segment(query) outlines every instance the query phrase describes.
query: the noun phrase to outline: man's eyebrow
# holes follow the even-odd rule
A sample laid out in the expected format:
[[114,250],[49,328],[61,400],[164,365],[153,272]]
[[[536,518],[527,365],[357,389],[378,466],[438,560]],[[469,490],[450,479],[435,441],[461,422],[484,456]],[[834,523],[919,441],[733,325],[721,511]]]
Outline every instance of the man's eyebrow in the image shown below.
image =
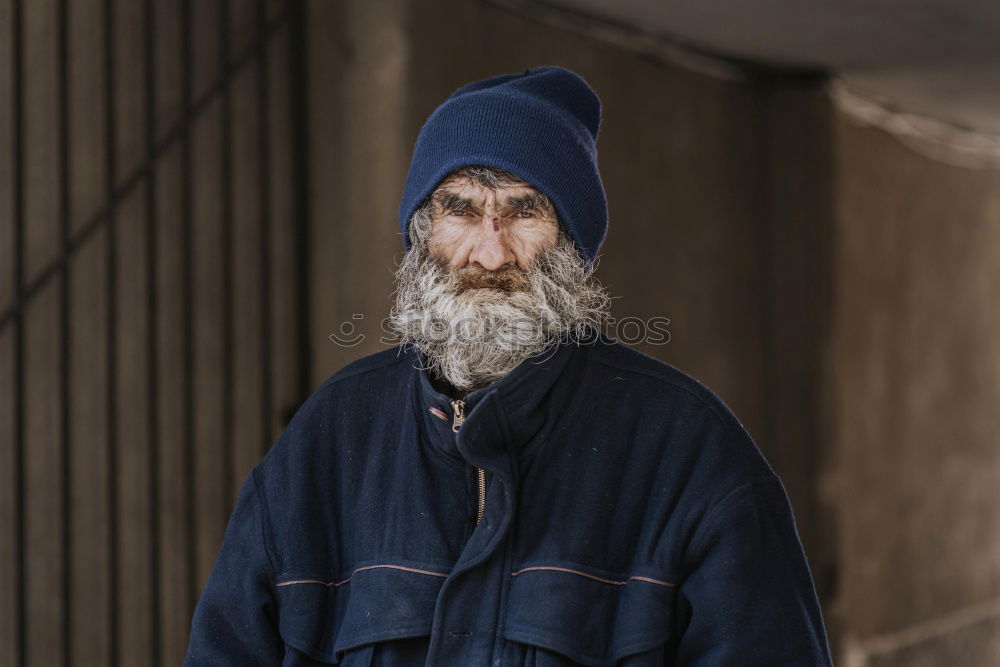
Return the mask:
[[453,211],[459,211],[464,210],[472,205],[472,201],[466,198],[447,190],[438,190],[431,195],[433,200],[442,210]]
[[523,195],[510,197],[506,201],[507,205],[518,209],[527,210],[536,209],[542,211],[548,209],[548,198],[544,195],[540,193],[532,193],[530,192]]

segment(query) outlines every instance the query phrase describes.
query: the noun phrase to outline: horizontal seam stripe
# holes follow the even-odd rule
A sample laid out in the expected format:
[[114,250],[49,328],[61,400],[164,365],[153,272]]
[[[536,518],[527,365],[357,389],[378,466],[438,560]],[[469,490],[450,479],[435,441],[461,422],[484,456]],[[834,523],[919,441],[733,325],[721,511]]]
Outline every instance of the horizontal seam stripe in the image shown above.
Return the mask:
[[317,584],[329,587],[338,587],[350,582],[357,573],[367,570],[376,569],[393,569],[436,577],[447,578],[448,574],[397,565],[387,564],[378,564],[360,567],[354,570],[350,577],[338,582],[329,582],[320,580],[306,579],[291,580],[277,583],[275,587],[281,587],[300,584]]
[[517,576],[525,572],[532,571],[554,571],[568,573],[577,575],[611,585],[617,585],[622,586],[633,580],[645,582],[667,587],[673,587],[677,585],[674,583],[643,576],[630,576],[625,580],[613,580],[600,577],[584,572],[568,568],[549,566],[534,566],[527,567],[512,573],[511,576]]

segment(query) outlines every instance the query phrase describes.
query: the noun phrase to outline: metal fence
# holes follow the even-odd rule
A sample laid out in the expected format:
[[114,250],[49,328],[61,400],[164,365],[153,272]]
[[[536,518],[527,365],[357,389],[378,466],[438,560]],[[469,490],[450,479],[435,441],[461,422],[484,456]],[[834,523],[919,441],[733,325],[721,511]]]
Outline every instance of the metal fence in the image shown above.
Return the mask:
[[213,563],[236,490],[309,390],[307,256],[305,31],[301,3],[252,0],[0,0],[0,594],[0,665],[180,665],[193,607]]

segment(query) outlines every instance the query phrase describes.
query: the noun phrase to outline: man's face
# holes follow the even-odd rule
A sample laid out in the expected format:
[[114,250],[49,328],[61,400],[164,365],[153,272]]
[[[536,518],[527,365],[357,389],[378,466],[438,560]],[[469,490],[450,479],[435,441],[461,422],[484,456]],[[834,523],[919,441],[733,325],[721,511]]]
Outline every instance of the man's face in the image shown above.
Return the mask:
[[508,172],[495,173],[488,179],[476,167],[472,174],[459,172],[446,179],[432,194],[429,207],[421,206],[412,218],[413,243],[395,274],[398,287],[390,324],[405,343],[412,343],[425,354],[428,367],[462,393],[489,384],[501,378],[526,359],[559,341],[570,340],[605,321],[609,299],[600,285],[594,280],[570,237],[562,230],[552,203],[540,192]]
[[[461,176],[445,181],[433,194],[433,221],[428,243],[430,254],[473,282],[488,273],[517,275],[516,267],[527,272],[539,251],[556,246],[558,231],[557,215],[545,197],[527,182],[491,189],[476,183],[467,177]],[[480,287],[504,287],[487,280]]]

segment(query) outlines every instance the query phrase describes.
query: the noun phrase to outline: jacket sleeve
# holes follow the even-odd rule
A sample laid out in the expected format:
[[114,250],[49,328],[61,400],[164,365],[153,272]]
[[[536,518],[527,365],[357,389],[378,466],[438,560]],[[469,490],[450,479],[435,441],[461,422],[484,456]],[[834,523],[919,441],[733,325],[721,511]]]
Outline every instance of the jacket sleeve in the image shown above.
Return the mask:
[[264,539],[264,509],[252,472],[241,488],[226,530],[222,546],[206,586],[194,612],[185,666],[241,667],[282,664],[283,646],[277,630],[277,615],[272,586],[272,569]]
[[678,639],[678,665],[697,667],[738,664],[747,667],[814,666],[832,667],[827,638],[815,590],[785,491],[778,477],[752,479],[733,490],[709,510],[686,550],[678,600],[679,617],[687,620]]

